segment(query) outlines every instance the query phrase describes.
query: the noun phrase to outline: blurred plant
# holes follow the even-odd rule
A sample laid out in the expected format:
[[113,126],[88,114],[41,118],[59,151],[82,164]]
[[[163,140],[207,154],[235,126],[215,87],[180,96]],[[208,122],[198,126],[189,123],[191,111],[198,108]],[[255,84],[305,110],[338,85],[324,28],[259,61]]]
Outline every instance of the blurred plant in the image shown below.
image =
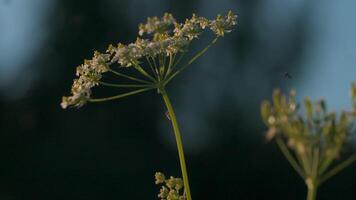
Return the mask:
[[[110,45],[104,54],[96,51],[91,60],[85,60],[83,64],[77,67],[76,75],[79,77],[74,80],[71,91],[71,96],[67,97],[63,97],[61,105],[64,109],[70,106],[80,107],[89,102],[101,102],[118,99],[150,90],[155,89],[161,94],[168,110],[169,118],[172,124],[177,144],[186,198],[191,200],[191,196],[190,192],[181,136],[176,117],[165,88],[168,83],[188,66],[205,53],[219,38],[232,31],[237,22],[237,17],[230,10],[226,16],[219,15],[213,20],[209,20],[203,17],[199,17],[194,14],[190,19],[186,19],[185,23],[178,23],[172,15],[167,13],[161,18],[156,17],[148,18],[146,24],[139,24],[139,36],[148,35],[146,39],[138,37],[134,43],[126,45],[120,43],[116,46]],[[198,39],[201,34],[209,29],[214,33],[215,37],[205,48],[195,54],[188,60],[182,64],[183,57],[186,55],[191,44],[194,39]],[[96,86],[101,86],[131,89],[136,88],[135,90],[127,91],[114,96],[102,98],[93,98],[91,89]],[[121,79],[135,83],[124,83],[122,84],[103,82],[103,76],[110,73]],[[119,64],[116,71],[111,67],[116,63]]]
[[264,101],[261,106],[261,110],[263,121],[268,127],[266,138],[269,140],[275,139],[281,151],[291,165],[304,180],[308,189],[307,200],[312,200],[316,199],[317,191],[318,187],[327,180],[338,173],[351,164],[356,160],[356,154],[352,155],[347,159],[334,166],[333,162],[339,158],[342,149],[352,130],[356,115],[356,85],[352,84],[351,92],[353,107],[352,111],[344,111],[338,114],[334,112],[328,112],[325,101],[321,100],[313,104],[309,98],[304,98],[305,114],[305,118],[299,114],[299,104],[295,101],[296,92],[292,90],[288,98],[278,90],[273,91],[272,105],[269,101]]

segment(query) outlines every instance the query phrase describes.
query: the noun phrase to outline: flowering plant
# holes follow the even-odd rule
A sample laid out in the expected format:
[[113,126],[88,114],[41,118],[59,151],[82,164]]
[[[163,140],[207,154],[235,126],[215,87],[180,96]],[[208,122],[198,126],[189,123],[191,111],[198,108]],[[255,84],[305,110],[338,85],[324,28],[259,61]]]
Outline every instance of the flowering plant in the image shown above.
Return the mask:
[[171,176],[168,180],[163,173],[159,172],[158,171],[155,175],[155,181],[156,185],[162,185],[158,197],[162,200],[182,200],[186,199],[183,192],[183,194],[182,195],[183,183],[182,179],[178,178]]
[[278,90],[273,91],[272,105],[268,100],[263,102],[261,108],[262,117],[264,122],[268,126],[267,137],[268,141],[274,138],[283,154],[297,173],[303,178],[308,189],[307,200],[312,200],[316,199],[317,190],[320,185],[333,176],[351,164],[356,160],[356,154],[350,156],[349,158],[335,166],[331,164],[340,157],[341,151],[352,130],[356,115],[356,84],[352,84],[351,92],[353,107],[352,111],[344,111],[339,114],[332,112],[328,112],[325,101],[321,100],[314,104],[306,97],[304,101],[306,118],[299,114],[299,105],[295,100],[296,93],[293,89],[288,98]]
[[[148,18],[146,23],[139,25],[139,36],[135,42],[125,45],[120,43],[116,46],[110,45],[105,53],[95,52],[92,60],[85,60],[83,64],[77,67],[76,74],[71,90],[71,96],[63,96],[61,105],[64,109],[68,107],[80,107],[89,102],[102,102],[122,98],[144,92],[149,90],[156,89],[162,96],[169,113],[169,118],[172,124],[176,139],[184,185],[184,193],[183,198],[191,200],[191,196],[190,192],[181,136],[175,114],[165,88],[168,83],[188,66],[205,53],[217,40],[233,30],[237,22],[237,16],[233,12],[229,11],[226,16],[219,15],[213,20],[209,20],[203,17],[199,17],[194,14],[190,19],[186,19],[185,23],[178,23],[172,15],[167,13],[161,18],[156,17]],[[193,40],[198,39],[201,34],[210,29],[216,37],[203,49],[191,57],[186,63],[182,64],[182,58],[186,55]],[[102,86],[131,89],[130,90],[113,96],[101,98],[92,98],[92,88],[97,86]],[[105,75],[110,73],[131,82],[119,84],[103,81]]]

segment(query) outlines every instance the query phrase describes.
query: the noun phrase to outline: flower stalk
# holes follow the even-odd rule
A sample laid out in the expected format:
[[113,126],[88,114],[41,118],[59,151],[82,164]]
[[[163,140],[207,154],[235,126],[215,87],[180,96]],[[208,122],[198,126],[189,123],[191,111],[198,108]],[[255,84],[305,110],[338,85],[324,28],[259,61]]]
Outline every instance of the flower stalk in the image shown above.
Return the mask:
[[316,183],[312,181],[311,186],[308,186],[307,199],[308,200],[316,200],[317,192],[317,187],[318,187]]
[[[89,102],[103,102],[122,98],[155,89],[161,94],[169,114],[176,140],[183,182],[178,178],[165,179],[161,174],[156,174],[159,179],[158,183],[165,183],[169,189],[163,186],[158,197],[163,200],[191,200],[191,193],[189,185],[187,168],[184,156],[183,145],[177,119],[165,88],[168,83],[207,51],[216,41],[227,33],[231,32],[237,24],[237,17],[230,10],[226,16],[218,15],[215,19],[211,20],[193,15],[183,23],[178,23],[174,17],[166,12],[162,18],[154,17],[148,18],[146,23],[139,25],[139,36],[135,42],[125,45],[120,43],[116,46],[110,45],[105,53],[95,52],[92,60],[85,60],[83,64],[77,67],[76,78],[73,83],[70,96],[63,97],[61,105],[63,109],[70,107],[80,107]],[[191,59],[182,64],[183,60],[193,40],[198,39],[201,34],[207,30],[211,30],[215,36],[211,43],[200,51],[193,55]],[[97,86],[102,86],[124,90],[130,90],[109,97],[97,98],[92,98],[92,89]],[[101,80],[108,75],[113,75],[131,83],[112,83]],[[124,68],[132,68],[136,73],[135,75],[130,75],[125,72]],[[111,66],[115,64],[120,65],[116,70]],[[180,190],[184,188],[184,193],[180,194]],[[148,38],[141,37],[148,36]]]
[[173,129],[175,136],[178,151],[180,164],[182,176],[183,177],[184,189],[187,200],[192,200],[191,195],[188,177],[188,174],[186,164],[183,147],[183,143],[181,137],[181,135],[176,117],[174,110],[172,106],[169,98],[164,88],[160,88],[160,92],[161,94],[169,114],[170,120],[172,124]]

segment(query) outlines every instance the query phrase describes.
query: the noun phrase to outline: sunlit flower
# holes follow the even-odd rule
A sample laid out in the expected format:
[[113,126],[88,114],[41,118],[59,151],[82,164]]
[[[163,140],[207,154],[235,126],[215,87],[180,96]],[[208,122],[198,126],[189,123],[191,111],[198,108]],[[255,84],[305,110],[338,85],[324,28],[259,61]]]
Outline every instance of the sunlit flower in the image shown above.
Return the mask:
[[218,15],[216,19],[211,22],[210,27],[218,36],[224,36],[225,33],[228,33],[232,31],[234,27],[237,23],[236,18],[237,20],[237,15],[234,15],[230,10],[227,16],[224,16]]
[[[61,105],[63,109],[70,107],[80,107],[89,102],[102,102],[126,97],[150,90],[155,89],[161,94],[169,114],[169,118],[174,129],[179,155],[183,179],[171,177],[168,179],[161,173],[155,173],[156,184],[163,184],[158,197],[162,200],[191,200],[190,190],[186,166],[184,160],[184,153],[176,118],[165,88],[168,83],[207,51],[220,37],[232,30],[233,26],[237,24],[235,15],[230,11],[227,16],[218,16],[215,20],[211,20],[193,15],[190,19],[186,19],[184,23],[178,23],[172,15],[166,12],[162,18],[154,17],[148,18],[146,23],[139,25],[138,37],[134,43],[125,44],[109,45],[105,55],[95,51],[94,56],[91,60],[85,60],[83,64],[77,67],[76,78],[73,83],[71,91],[71,96],[63,97]],[[182,60],[193,40],[198,39],[202,32],[212,30],[214,37],[209,44],[189,58]],[[124,90],[131,89],[127,92],[120,90],[121,93],[112,96],[100,98],[93,98],[91,89],[98,85],[119,88]],[[130,81],[130,83],[119,84],[102,81],[103,77],[106,72],[110,75],[114,75],[119,77],[125,81]],[[115,64],[120,66],[116,68],[111,67]],[[128,68],[132,70],[122,69]],[[128,73],[132,71],[132,75]]]
[[[177,67],[173,71],[173,65],[178,65],[180,60],[176,60],[176,55],[183,52],[186,52],[192,40],[197,39],[206,30],[212,30],[216,37],[220,37],[231,31],[236,24],[237,16],[230,11],[226,16],[218,15],[216,19],[210,20],[193,14],[191,18],[185,20],[185,23],[178,23],[172,15],[166,12],[162,18],[154,17],[149,17],[145,23],[139,25],[139,36],[135,42],[127,44],[120,43],[116,45],[110,45],[106,51],[108,53],[104,54],[96,52],[91,60],[85,60],[83,64],[77,67],[76,74],[78,78],[74,80],[71,92],[71,96],[62,98],[61,108],[66,108],[69,106],[74,106],[79,107],[83,105],[91,99],[91,89],[95,86],[99,84],[103,73],[110,71],[114,73],[110,66],[116,63],[121,67],[133,67],[146,77],[150,79],[150,82],[141,80],[140,83],[152,83],[152,85],[160,85],[165,84],[179,72]],[[149,65],[153,72],[151,75],[143,68],[142,63]],[[190,64],[203,53],[199,52],[189,63]],[[131,77],[130,80],[138,81],[139,78]],[[129,76],[116,73],[118,75],[128,78]]]
[[80,107],[86,103],[90,98],[91,92],[91,88],[97,85],[102,76],[101,74],[108,71],[108,63],[107,63],[110,59],[109,54],[102,54],[98,52],[95,52],[92,60],[85,60],[84,64],[77,67],[76,71],[77,79],[74,79],[71,91],[72,96],[67,97],[63,97],[62,100],[61,107],[65,109],[69,106],[74,105]]
[[175,18],[169,13],[165,13],[163,17],[160,19],[157,17],[151,17],[147,18],[147,20],[146,24],[140,24],[139,27],[139,35],[141,36],[146,33],[146,34],[159,33],[163,34],[170,30],[171,26],[175,24],[176,22]]

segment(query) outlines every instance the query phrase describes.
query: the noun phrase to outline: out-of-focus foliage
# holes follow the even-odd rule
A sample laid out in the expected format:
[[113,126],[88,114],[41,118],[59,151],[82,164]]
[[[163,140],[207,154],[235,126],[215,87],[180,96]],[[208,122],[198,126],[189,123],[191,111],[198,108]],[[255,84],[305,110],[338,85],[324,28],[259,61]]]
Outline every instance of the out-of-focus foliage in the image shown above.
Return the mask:
[[323,153],[322,160],[329,158],[336,158],[339,154],[341,148],[347,137],[351,133],[352,123],[355,118],[355,110],[349,111],[342,111],[339,117],[335,112],[328,112],[325,101],[321,100],[314,104],[313,104],[309,98],[304,98],[305,112],[305,117],[301,116],[299,112],[300,105],[295,101],[295,91],[291,91],[289,98],[281,94],[280,90],[275,90],[273,93],[273,99],[272,106],[270,102],[266,101],[262,103],[262,115],[264,122],[269,128],[267,133],[267,138],[271,139],[279,134],[284,134],[288,141],[288,146],[295,151],[301,154],[303,154],[311,148],[315,146],[319,147]]
[[[264,101],[261,106],[261,112],[264,123],[267,125],[268,129],[266,137],[269,140],[276,138],[277,143],[286,157],[294,168],[305,181],[309,189],[315,189],[326,180],[356,160],[354,155],[333,169],[329,170],[332,163],[339,157],[345,143],[352,132],[352,128],[355,121],[356,113],[356,85],[352,83],[351,93],[353,108],[349,111],[342,111],[341,113],[329,112],[324,99],[314,103],[308,98],[304,98],[304,106],[305,110],[301,111],[299,103],[296,100],[296,93],[293,89],[288,96],[281,94],[281,91],[277,89],[273,92],[272,98],[272,102]],[[292,155],[289,149],[293,151],[294,155]],[[304,116],[300,113],[304,112]]]

